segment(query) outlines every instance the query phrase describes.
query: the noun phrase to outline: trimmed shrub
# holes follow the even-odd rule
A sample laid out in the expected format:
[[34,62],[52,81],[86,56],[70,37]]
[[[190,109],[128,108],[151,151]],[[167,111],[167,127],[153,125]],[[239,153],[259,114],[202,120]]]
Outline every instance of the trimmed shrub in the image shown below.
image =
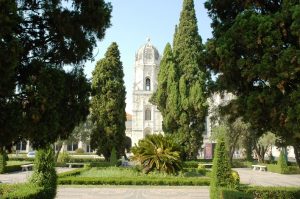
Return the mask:
[[284,151],[281,151],[279,157],[277,165],[279,170],[279,173],[283,174],[288,173],[289,169],[288,168],[287,161],[283,152]]
[[8,173],[17,171],[21,171],[22,170],[21,165],[9,165],[5,167],[5,172]]
[[238,173],[239,172],[234,171],[233,170],[231,174],[232,176],[232,181],[233,179],[232,183],[234,184],[232,184],[234,188],[238,188],[238,187],[240,183],[240,177]]
[[1,150],[0,150],[0,174],[4,173],[5,172],[6,162],[6,158],[5,151]]
[[35,184],[43,189],[43,199],[51,199],[55,198],[57,186],[57,176],[55,168],[54,152],[52,148],[50,147],[45,148],[47,149],[42,149],[38,150],[34,164],[34,172],[30,180],[30,182]]
[[62,163],[66,163],[70,162],[71,158],[71,157],[68,152],[64,151],[63,152],[59,154],[57,162]]
[[113,166],[117,166],[118,159],[117,158],[117,153],[115,147],[113,147],[111,152],[110,159],[110,164]]
[[239,191],[232,189],[228,189],[224,188],[226,189],[220,189],[220,197],[218,198],[223,199],[253,199],[253,197],[251,193],[247,193]]
[[58,178],[58,184],[63,185],[69,184],[86,185],[154,185],[185,186],[209,186],[210,182],[210,178],[180,178],[176,179],[172,178],[123,178],[98,177],[79,177],[78,176],[74,177]]
[[225,143],[224,138],[222,138],[218,140],[216,148],[215,148],[212,171],[212,176],[210,188],[210,198],[213,199],[219,199],[219,189],[223,187],[226,188],[231,188],[235,187],[235,183],[233,178],[230,164],[228,155],[228,151]]
[[30,183],[27,183],[23,184],[19,184],[7,185],[9,184],[0,185],[0,193],[1,199],[20,199],[18,198],[25,199],[41,199],[43,194],[42,193],[43,189],[34,184]]
[[251,187],[247,189],[246,192],[251,194],[255,199],[299,199],[300,197],[300,188],[296,188],[278,187]]
[[205,175],[206,173],[206,169],[204,165],[202,164],[198,164],[197,172],[202,175]]
[[76,154],[84,154],[84,150],[81,148],[77,148],[75,151]]
[[81,174],[81,172],[86,171],[90,168],[87,167],[83,167],[85,168],[80,168],[70,171],[65,172],[58,174],[58,177],[61,178],[72,176],[77,176]]

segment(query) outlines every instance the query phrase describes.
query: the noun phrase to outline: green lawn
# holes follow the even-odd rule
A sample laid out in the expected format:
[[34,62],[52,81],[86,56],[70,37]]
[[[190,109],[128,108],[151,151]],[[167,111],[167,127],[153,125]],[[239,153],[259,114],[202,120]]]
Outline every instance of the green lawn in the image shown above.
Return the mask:
[[134,168],[110,167],[94,167],[90,169],[83,169],[79,172],[75,172],[74,175],[68,175],[68,176],[61,174],[58,180],[59,184],[82,184],[89,185],[93,184],[110,185],[205,185],[205,186],[209,185],[210,178],[206,176],[203,176],[195,171],[189,171],[187,176],[186,173],[188,172],[183,172],[176,175],[170,175],[162,173],[154,172],[147,174],[145,174]]
[[16,165],[20,165],[33,163],[30,161],[16,161],[12,160],[14,161],[7,161],[7,166]]

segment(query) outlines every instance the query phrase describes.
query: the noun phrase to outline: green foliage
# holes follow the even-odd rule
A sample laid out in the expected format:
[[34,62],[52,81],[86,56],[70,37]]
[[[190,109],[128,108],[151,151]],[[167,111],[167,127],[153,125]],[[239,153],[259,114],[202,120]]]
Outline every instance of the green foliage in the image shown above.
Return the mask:
[[97,62],[96,66],[93,72],[92,87],[93,96],[91,101],[92,119],[96,125],[92,132],[91,141],[91,145],[93,149],[97,149],[97,154],[103,154],[103,155],[107,161],[110,156],[113,147],[115,147],[117,152],[118,157],[124,154],[125,146],[125,123],[126,119],[125,106],[125,97],[126,93],[123,79],[124,77],[122,62],[120,60],[120,52],[116,43],[112,43],[107,50],[104,58]]
[[86,167],[82,168],[74,169],[74,170],[61,173],[58,174],[58,177],[61,178],[72,176],[77,176],[81,174],[81,173],[90,169],[91,168],[84,168]]
[[47,147],[49,148],[38,150],[36,156],[34,164],[34,171],[31,177],[30,182],[35,184],[43,189],[43,197],[41,198],[47,199],[51,199],[55,198],[57,186],[57,176],[56,172],[55,167],[54,153],[52,147]]
[[269,198],[276,199],[296,199],[300,198],[300,189],[298,188],[277,187],[276,187],[250,187],[250,188],[246,190],[246,192],[252,194],[253,198],[260,199],[271,199]]
[[76,154],[84,154],[84,150],[81,148],[77,148],[75,151]]
[[195,159],[202,144],[202,133],[204,130],[204,122],[207,111],[206,96],[207,98],[206,89],[207,75],[205,67],[200,62],[203,48],[199,34],[198,35],[197,21],[195,13],[193,0],[184,0],[181,14],[179,24],[175,29],[173,45],[173,52],[171,45],[168,43],[165,48],[161,62],[158,77],[158,87],[156,93],[152,96],[151,100],[158,108],[162,114],[163,118],[163,131],[168,134],[171,134],[178,139],[178,143],[183,147],[182,157],[190,159]]
[[208,74],[203,63],[203,47],[201,39],[199,35],[196,16],[194,8],[194,0],[184,0],[182,10],[180,15],[179,24],[176,29],[174,40],[173,53],[177,70],[175,71],[177,76],[177,83],[175,93],[174,94],[176,101],[175,101],[178,105],[174,108],[178,115],[174,123],[176,130],[170,133],[177,133],[182,145],[185,146],[184,151],[187,158],[192,159],[196,158],[203,139],[202,134],[204,130],[205,117],[207,114],[207,92],[206,92],[208,80]]
[[109,161],[110,159],[110,164],[114,166],[117,166],[118,158],[117,160],[117,155],[115,147],[113,147],[111,153],[110,157]]
[[57,161],[61,163],[66,163],[71,162],[70,159],[71,161],[71,157],[68,152],[64,151],[60,153],[59,152],[58,160]]
[[222,188],[220,191],[220,199],[253,199],[252,195],[251,194],[240,191],[238,191],[234,189]]
[[[45,147],[48,143],[52,143],[59,138],[66,138],[72,131],[75,125],[85,117],[88,112],[89,93],[89,86],[87,80],[83,75],[82,62],[93,58],[93,50],[98,40],[103,38],[106,30],[110,25],[110,20],[112,8],[110,3],[106,3],[102,0],[80,1],[71,1],[72,6],[66,6],[62,0],[28,1],[11,1],[5,0],[0,2],[0,73],[0,124],[1,128],[0,135],[0,146],[7,146],[21,138],[29,139],[35,148]],[[65,72],[62,67],[67,64],[73,68],[73,72]],[[17,87],[19,92],[14,92]]]
[[212,176],[210,188],[210,198],[213,199],[218,199],[219,191],[222,187],[232,188],[236,186],[236,181],[234,181],[229,161],[228,152],[224,139],[225,138],[222,138],[218,140],[217,145],[215,149],[213,163],[212,172]]
[[5,151],[0,149],[0,174],[4,173],[6,170],[6,155]]
[[299,135],[300,125],[294,125],[299,123],[300,115],[300,94],[299,47],[300,7],[299,1],[271,1],[265,0],[259,1],[244,1],[228,0],[225,4],[223,0],[206,1],[205,5],[212,20],[213,38],[209,40],[206,46],[206,50],[207,66],[217,75],[216,86],[220,92],[225,91],[235,94],[236,98],[227,107],[227,111],[236,115],[242,116],[257,131],[258,136],[268,131],[274,132],[281,139],[280,141],[283,146],[292,145],[295,150],[297,163],[300,165],[300,140]]
[[134,155],[132,159],[138,161],[142,166],[146,174],[147,173],[156,170],[163,172],[175,174],[182,168],[182,165],[180,157],[180,149],[178,145],[177,145],[171,140],[167,138],[160,134],[156,134],[152,135],[146,135],[146,137],[138,142],[138,144],[131,149]]
[[162,178],[146,178],[148,177],[142,178],[119,178],[105,177],[101,178],[93,177],[68,177],[64,178],[59,178],[57,182],[61,185],[71,185],[69,184],[78,185],[157,185],[178,186],[209,186],[210,181],[209,178],[188,178],[186,177],[178,179]]
[[285,156],[283,150],[281,150],[278,160],[277,165],[280,173],[282,174],[287,173],[289,169],[288,168],[287,161]]
[[16,184],[10,185],[6,184],[4,185],[0,185],[0,195],[2,199],[20,199],[18,198],[27,199],[39,199],[43,198],[43,189],[40,187],[32,183],[27,183],[23,184]]

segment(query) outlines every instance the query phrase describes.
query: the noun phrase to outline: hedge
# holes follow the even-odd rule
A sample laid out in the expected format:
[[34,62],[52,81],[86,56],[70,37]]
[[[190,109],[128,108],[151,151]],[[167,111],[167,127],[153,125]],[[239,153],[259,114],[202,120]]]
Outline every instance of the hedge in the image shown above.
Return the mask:
[[22,170],[21,165],[8,165],[10,166],[6,166],[5,169],[5,173],[9,173],[17,171],[21,171]]
[[247,189],[246,192],[251,194],[254,198],[259,199],[271,199],[269,198],[276,199],[299,199],[300,197],[300,188],[296,188],[278,187],[251,187]]
[[210,182],[210,178],[197,178],[189,179],[187,178],[183,179],[157,178],[159,179],[147,178],[114,178],[104,177],[106,178],[100,177],[77,177],[79,176],[74,177],[70,176],[72,177],[59,178],[58,180],[58,184],[63,185],[71,184],[75,185],[158,185],[187,186],[185,185],[194,186],[209,186]]
[[12,185],[4,184],[0,185],[0,198],[3,199],[21,199],[19,198],[26,199],[41,199],[43,190],[42,188],[35,185],[31,183],[26,183],[24,184],[16,184]]
[[248,187],[240,191],[231,189],[221,189],[220,192],[220,199],[299,199],[300,197],[300,188],[296,188],[278,187]]
[[253,199],[252,195],[251,194],[239,191],[236,190],[223,188],[224,189],[220,189],[220,199]]
[[67,177],[80,175],[80,173],[89,169],[90,168],[85,168],[85,167],[83,168],[79,168],[74,170],[61,173],[58,174],[58,177],[61,178]]

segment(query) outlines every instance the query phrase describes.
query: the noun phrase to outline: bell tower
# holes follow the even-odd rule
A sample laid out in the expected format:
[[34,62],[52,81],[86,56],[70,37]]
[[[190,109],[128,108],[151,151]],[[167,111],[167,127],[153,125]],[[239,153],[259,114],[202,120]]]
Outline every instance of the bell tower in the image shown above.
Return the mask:
[[135,63],[133,91],[132,130],[132,144],[134,145],[139,140],[144,138],[146,134],[162,133],[162,117],[156,106],[150,103],[149,100],[154,92],[157,88],[157,78],[159,70],[160,62],[161,58],[158,51],[152,44],[148,37],[147,43],[140,47],[136,54],[135,59]]

